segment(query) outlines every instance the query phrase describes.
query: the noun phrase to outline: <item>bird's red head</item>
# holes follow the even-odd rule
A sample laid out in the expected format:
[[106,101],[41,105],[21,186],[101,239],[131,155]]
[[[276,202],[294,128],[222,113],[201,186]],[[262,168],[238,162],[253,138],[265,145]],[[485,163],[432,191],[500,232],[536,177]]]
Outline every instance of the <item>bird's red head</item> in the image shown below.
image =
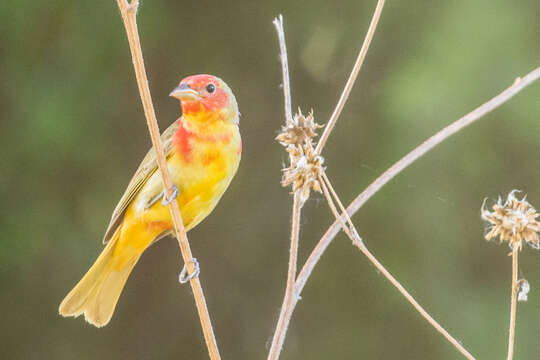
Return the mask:
[[237,121],[238,117],[238,107],[234,96],[231,90],[224,81],[217,77],[210,75],[203,74],[190,76],[182,80],[179,85],[169,95],[176,98],[181,101],[182,113],[184,117],[198,118],[200,120],[206,120],[217,117]]

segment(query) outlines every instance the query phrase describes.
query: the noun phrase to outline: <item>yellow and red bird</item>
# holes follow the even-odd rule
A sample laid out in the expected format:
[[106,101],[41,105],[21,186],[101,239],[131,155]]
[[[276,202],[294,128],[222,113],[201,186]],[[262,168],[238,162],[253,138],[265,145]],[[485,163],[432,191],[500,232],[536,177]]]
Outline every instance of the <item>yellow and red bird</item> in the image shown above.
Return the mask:
[[[236,100],[230,88],[219,78],[209,75],[195,75],[183,79],[170,95],[181,101],[182,116],[164,131],[161,137],[171,177],[178,190],[177,200],[186,231],[190,230],[199,223],[212,211],[227,188],[238,168],[242,150],[239,128],[239,113]],[[114,211],[103,240],[106,246],[91,268],[60,304],[59,313],[64,316],[78,316],[84,313],[86,321],[98,327],[104,326],[110,321],[119,297],[129,275],[142,254],[152,243],[173,232],[173,226],[168,207],[158,200],[163,197],[162,181],[157,166],[155,152],[151,149],[140,164]]]

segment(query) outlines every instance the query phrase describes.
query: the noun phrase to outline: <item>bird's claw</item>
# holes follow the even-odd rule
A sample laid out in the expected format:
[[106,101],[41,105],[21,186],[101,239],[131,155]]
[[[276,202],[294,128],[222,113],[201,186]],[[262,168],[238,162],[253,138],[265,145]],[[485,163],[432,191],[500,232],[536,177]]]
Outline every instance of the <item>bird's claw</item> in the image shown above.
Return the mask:
[[170,204],[174,199],[176,199],[179,193],[179,191],[176,185],[173,184],[171,189],[173,190],[173,191],[169,199],[167,199],[167,197],[166,193],[163,193],[163,197],[161,202],[162,206],[166,206]]
[[184,265],[182,270],[180,274],[179,275],[179,281],[182,285],[188,282],[192,279],[198,277],[200,273],[200,267],[198,262],[196,258],[192,258],[192,262],[194,266],[194,270],[192,274],[187,275],[187,268],[185,264]]
[[145,210],[149,208],[154,205],[157,201],[161,199],[161,203],[163,206],[167,206],[169,204],[178,196],[179,192],[178,188],[173,183],[172,189],[173,191],[169,200],[166,199],[165,191],[162,191],[153,198],[146,204],[145,209]]

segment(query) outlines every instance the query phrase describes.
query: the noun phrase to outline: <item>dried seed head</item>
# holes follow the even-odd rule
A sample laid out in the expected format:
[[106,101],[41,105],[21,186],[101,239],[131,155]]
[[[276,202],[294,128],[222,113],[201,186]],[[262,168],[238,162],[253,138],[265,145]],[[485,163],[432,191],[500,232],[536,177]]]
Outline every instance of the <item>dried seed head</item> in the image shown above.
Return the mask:
[[321,187],[319,182],[319,178],[322,173],[323,169],[322,165],[324,160],[321,156],[316,155],[312,146],[310,146],[305,149],[305,153],[298,156],[291,156],[291,165],[287,168],[283,169],[283,175],[281,183],[284,187],[291,185],[293,192],[299,190],[301,191],[301,201],[304,202],[309,198],[311,188],[312,189],[321,193]]
[[311,189],[321,192],[321,188],[318,180],[323,170],[323,158],[315,153],[312,139],[317,135],[315,131],[321,126],[315,123],[312,112],[305,117],[299,109],[298,113],[294,116],[293,123],[284,127],[281,132],[276,138],[286,149],[289,154],[290,162],[290,166],[284,169],[281,184],[285,187],[291,185],[293,192],[299,190],[301,193],[301,201],[305,202],[309,197]]
[[282,132],[275,138],[284,146],[293,145],[302,146],[307,143],[311,142],[313,138],[317,136],[316,130],[322,126],[315,123],[312,111],[305,117],[299,108],[297,115],[296,113],[293,119],[293,123],[289,124],[282,128]]
[[500,242],[508,241],[511,249],[521,249],[524,242],[536,249],[540,249],[540,244],[538,232],[540,232],[540,222],[536,219],[540,215],[526,200],[526,195],[520,200],[516,198],[515,194],[518,190],[513,190],[508,195],[506,200],[503,205],[501,197],[492,207],[492,212],[485,208],[485,200],[481,210],[481,217],[489,223],[486,232],[485,238],[488,240],[498,237]]

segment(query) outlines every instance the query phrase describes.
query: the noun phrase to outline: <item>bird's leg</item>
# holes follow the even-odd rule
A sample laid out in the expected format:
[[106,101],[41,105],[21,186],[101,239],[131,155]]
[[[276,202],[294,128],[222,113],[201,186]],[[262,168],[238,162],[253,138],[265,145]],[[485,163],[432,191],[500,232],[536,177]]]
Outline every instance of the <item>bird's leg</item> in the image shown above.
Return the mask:
[[185,264],[184,265],[182,270],[180,274],[179,275],[179,282],[183,284],[188,282],[192,279],[199,276],[200,271],[200,267],[198,262],[196,258],[193,258],[192,261],[194,265],[195,269],[194,272],[186,276],[187,272],[187,268]]
[[145,210],[149,208],[153,205],[160,199],[163,197],[164,192],[162,191],[151,200],[146,204],[145,209]]
[[162,191],[149,201],[145,207],[145,210],[149,208],[162,198],[161,204],[166,207],[173,200],[178,196],[179,192],[178,188],[173,183],[172,190],[173,188],[173,192],[171,195],[170,199],[166,199],[165,192],[164,190]]

